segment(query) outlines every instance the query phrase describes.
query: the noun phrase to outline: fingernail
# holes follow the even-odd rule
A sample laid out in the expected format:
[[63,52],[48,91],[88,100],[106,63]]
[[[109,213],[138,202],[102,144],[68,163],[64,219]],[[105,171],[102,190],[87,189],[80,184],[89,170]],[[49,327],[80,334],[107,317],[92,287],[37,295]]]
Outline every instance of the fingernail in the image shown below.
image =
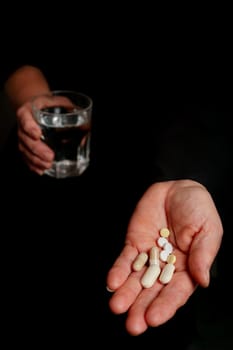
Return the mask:
[[41,176],[43,176],[44,175],[44,171],[40,170],[37,170],[37,174]]

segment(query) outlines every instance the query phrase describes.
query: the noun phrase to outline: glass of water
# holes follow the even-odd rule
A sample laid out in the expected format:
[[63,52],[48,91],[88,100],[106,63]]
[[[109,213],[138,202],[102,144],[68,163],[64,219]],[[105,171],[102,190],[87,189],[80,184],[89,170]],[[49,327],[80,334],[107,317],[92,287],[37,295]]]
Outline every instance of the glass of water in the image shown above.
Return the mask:
[[81,175],[87,168],[90,162],[91,116],[92,118],[92,100],[88,95],[73,91],[61,91],[52,91],[48,94],[35,96],[32,100],[32,110],[33,116],[41,128],[42,132],[42,140],[54,151],[55,155],[52,167],[44,172],[48,175],[57,178],[63,178],[77,176]]

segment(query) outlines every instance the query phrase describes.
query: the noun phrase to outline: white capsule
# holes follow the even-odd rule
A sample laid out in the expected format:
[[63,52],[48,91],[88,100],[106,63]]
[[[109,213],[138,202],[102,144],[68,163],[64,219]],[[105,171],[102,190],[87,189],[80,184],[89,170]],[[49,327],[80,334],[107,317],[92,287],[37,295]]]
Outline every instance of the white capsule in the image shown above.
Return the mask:
[[153,285],[156,281],[161,271],[161,270],[158,264],[151,264],[147,269],[141,279],[141,283],[144,288],[149,288],[153,286]]
[[175,266],[176,265],[172,264],[169,263],[165,265],[162,270],[161,274],[159,278],[159,281],[164,284],[165,284],[169,283],[172,278],[173,274],[175,270]]
[[150,251],[150,256],[149,263],[150,265],[155,264],[159,264],[159,248],[155,246],[153,246]]
[[138,255],[133,263],[132,267],[134,271],[140,271],[143,267],[147,261],[148,259],[148,254],[146,252],[142,252],[138,254]]

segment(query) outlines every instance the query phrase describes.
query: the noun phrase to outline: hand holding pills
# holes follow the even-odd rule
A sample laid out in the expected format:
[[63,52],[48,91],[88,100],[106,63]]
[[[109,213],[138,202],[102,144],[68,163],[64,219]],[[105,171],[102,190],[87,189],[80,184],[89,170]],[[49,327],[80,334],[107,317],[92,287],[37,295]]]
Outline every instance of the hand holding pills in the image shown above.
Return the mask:
[[209,271],[220,247],[223,231],[221,220],[211,196],[205,187],[193,180],[179,180],[156,183],[151,186],[144,194],[138,203],[128,225],[125,243],[121,253],[109,271],[107,278],[107,286],[113,292],[109,304],[112,313],[119,314],[127,312],[126,329],[132,336],[144,333],[149,326],[156,327],[169,320],[181,306],[185,304],[194,291],[197,285],[207,287],[209,283]]

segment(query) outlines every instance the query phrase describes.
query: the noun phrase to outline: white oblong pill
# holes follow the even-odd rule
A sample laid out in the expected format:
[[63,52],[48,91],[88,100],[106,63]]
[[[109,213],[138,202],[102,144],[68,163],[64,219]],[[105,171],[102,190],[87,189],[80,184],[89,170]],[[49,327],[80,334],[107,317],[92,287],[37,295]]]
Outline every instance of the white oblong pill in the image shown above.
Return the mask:
[[144,288],[149,288],[153,286],[153,285],[156,281],[161,271],[161,270],[158,264],[153,264],[149,266],[143,275],[141,279],[141,283]]
[[143,267],[147,261],[148,259],[148,254],[146,252],[142,252],[138,254],[138,255],[133,263],[132,267],[134,271],[140,271]]
[[149,263],[150,265],[155,264],[159,264],[159,248],[155,246],[151,248],[150,253]]
[[175,268],[175,265],[169,263],[165,265],[162,270],[161,274],[159,278],[159,281],[164,284],[165,284],[169,283],[172,278]]

